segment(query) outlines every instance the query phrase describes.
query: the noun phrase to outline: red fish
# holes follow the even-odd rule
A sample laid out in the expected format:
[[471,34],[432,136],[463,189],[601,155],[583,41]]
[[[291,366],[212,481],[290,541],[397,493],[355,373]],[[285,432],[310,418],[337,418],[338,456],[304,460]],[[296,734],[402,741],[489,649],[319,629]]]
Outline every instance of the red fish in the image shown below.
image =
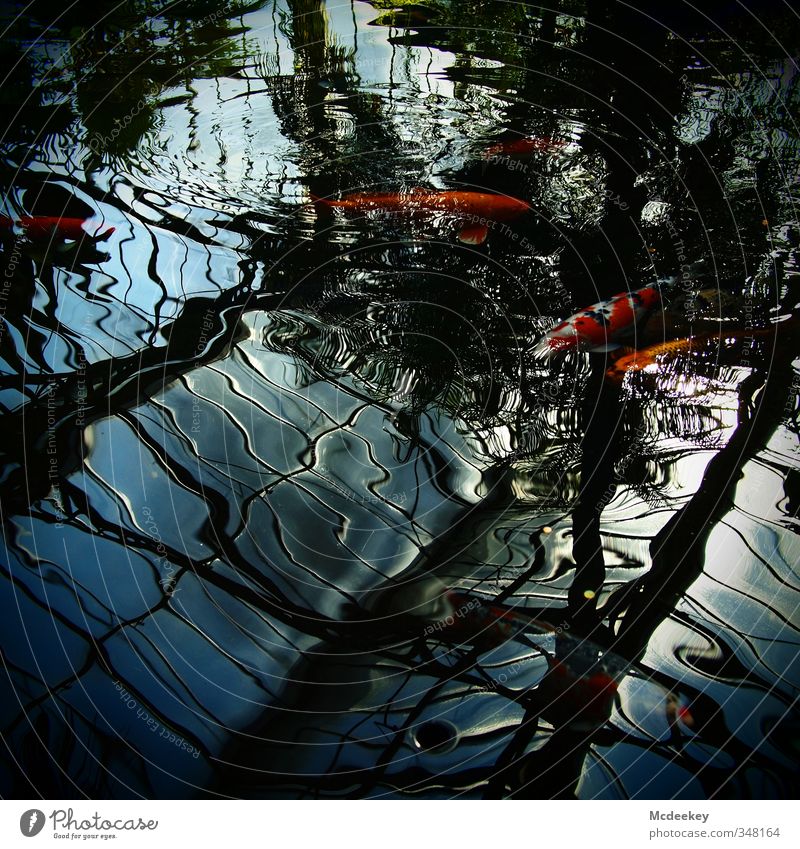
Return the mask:
[[548,670],[536,689],[537,696],[545,706],[541,714],[555,725],[569,725],[575,729],[591,730],[604,724],[610,717],[618,687],[618,681],[606,672],[599,670],[586,677],[582,677],[574,673],[567,664],[555,658],[550,658]]
[[73,240],[80,240],[86,237],[91,238],[95,241],[105,240],[114,232],[115,228],[111,227],[100,233],[97,228],[93,236],[83,226],[92,219],[71,218],[54,216],[21,216],[17,221],[5,216],[0,216],[0,228],[11,230],[15,225],[23,229],[29,238],[36,241],[48,240],[55,237]]
[[680,719],[687,727],[692,728],[696,723],[689,707],[681,703],[677,696],[670,692],[667,697],[666,706],[666,714],[670,727],[675,727]]
[[[530,695],[541,708],[541,715],[555,725],[568,725],[574,729],[590,730],[599,727],[609,718],[622,680],[630,670],[630,663],[611,652],[603,651],[590,641],[571,636],[563,628],[556,631],[549,625],[519,611],[500,604],[483,603],[463,593],[450,591],[444,595],[452,613],[445,620],[444,632],[452,632],[459,638],[483,648],[494,648],[523,633],[535,642],[538,637],[551,640],[555,637],[566,652],[558,658],[542,647],[542,653],[547,661],[547,671]],[[651,680],[636,699],[650,711],[662,712],[669,726],[675,727],[679,719],[689,728],[693,725],[692,712],[673,694]]]
[[530,205],[524,201],[504,195],[473,191],[447,190],[436,191],[422,188],[413,188],[403,192],[369,193],[352,193],[339,200],[311,196],[314,203],[325,207],[363,213],[378,211],[387,213],[418,214],[443,214],[452,215],[468,221],[459,234],[461,241],[471,244],[480,244],[487,238],[489,225],[494,222],[503,222],[515,219],[530,211]]
[[552,328],[534,347],[534,355],[538,356],[567,351],[600,352],[611,351],[621,346],[621,340],[634,336],[637,330],[662,302],[659,285],[651,285],[631,292],[623,292],[584,309]]
[[566,141],[545,137],[527,137],[498,142],[489,146],[484,152],[484,158],[503,156],[528,156],[538,152],[550,152],[561,150],[567,146]]

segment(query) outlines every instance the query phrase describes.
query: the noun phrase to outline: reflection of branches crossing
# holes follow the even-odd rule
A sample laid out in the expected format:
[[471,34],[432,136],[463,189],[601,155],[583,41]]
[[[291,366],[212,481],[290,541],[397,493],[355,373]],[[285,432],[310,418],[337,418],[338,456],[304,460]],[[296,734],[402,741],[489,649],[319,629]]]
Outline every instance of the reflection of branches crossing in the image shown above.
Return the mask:
[[[163,788],[165,761],[177,780],[201,781],[201,764],[228,751],[228,729],[266,728],[270,742],[246,750],[274,766],[249,789],[240,775],[227,778],[244,794],[307,783],[302,775],[326,773],[319,790],[359,792],[381,775],[372,793],[434,781],[457,793],[467,782],[488,782],[502,753],[532,722],[516,699],[541,675],[534,656],[513,642],[491,657],[406,638],[389,651],[380,624],[358,631],[372,594],[433,566],[442,583],[536,607],[565,604],[571,566],[569,523],[536,492],[523,489],[535,471],[509,466],[496,476],[485,446],[442,413],[425,412],[411,432],[398,427],[393,409],[370,402],[347,375],[324,381],[304,358],[263,347],[282,315],[250,311],[240,317],[246,329],[227,356],[178,374],[165,390],[93,424],[93,452],[63,487],[73,511],[58,537],[47,533],[57,519],[46,498],[33,506],[30,518],[10,517],[14,543],[10,581],[32,639],[46,639],[49,610],[57,610],[64,643],[40,672],[50,691],[36,686],[24,654],[5,653],[17,690],[28,694],[27,712],[46,739],[63,739],[62,722],[79,732],[61,758],[83,787],[103,781],[100,761],[117,776]],[[648,539],[661,523],[631,492],[611,503],[604,531],[609,587],[646,573]],[[638,714],[634,696],[616,723],[596,739],[616,748],[596,761],[595,770],[624,773],[618,753],[652,744],[654,717],[621,720]],[[450,752],[420,752],[413,735],[444,717],[461,731],[460,744]],[[673,674],[698,693],[716,679],[713,659],[699,673],[690,651],[686,668]],[[712,736],[722,748],[717,763],[755,757],[745,741],[725,742],[722,725]],[[535,726],[519,754],[528,758],[549,739],[547,726]],[[26,725],[14,721],[8,730],[22,752],[37,751]],[[720,623],[716,659],[731,671],[730,641]],[[768,724],[785,711],[777,701],[762,695],[759,710]],[[155,744],[164,729],[193,748],[170,750]],[[743,604],[753,592],[724,579]],[[702,605],[708,618],[710,598],[690,596],[686,604]],[[63,778],[45,769],[40,779],[59,787]],[[145,771],[129,745],[153,762]],[[662,625],[674,629],[686,620],[679,614]],[[118,697],[120,683],[137,707]],[[547,752],[562,752],[563,734]],[[788,569],[771,559],[777,578]],[[754,641],[750,663],[761,663]],[[133,720],[139,710],[153,723]],[[685,750],[688,766],[698,752]],[[314,719],[302,705],[316,705]]]

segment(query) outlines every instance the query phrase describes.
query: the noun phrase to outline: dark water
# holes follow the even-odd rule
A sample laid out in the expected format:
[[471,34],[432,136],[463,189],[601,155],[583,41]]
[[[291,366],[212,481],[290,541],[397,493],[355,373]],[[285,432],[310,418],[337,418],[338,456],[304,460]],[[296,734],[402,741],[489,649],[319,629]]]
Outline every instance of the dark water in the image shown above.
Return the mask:
[[[784,2],[686,4],[571,2],[541,6],[502,2],[126,2],[102,10],[44,1],[3,5],[0,168],[5,216],[89,217],[104,239],[38,236],[10,223],[1,230],[0,332],[2,428],[2,795],[23,797],[329,796],[671,798],[796,797],[800,735],[798,356],[795,333],[770,334],[769,325],[797,315],[800,154],[797,14]],[[529,356],[538,335],[586,304],[672,276],[680,282],[648,327],[651,342],[728,329],[748,333],[696,356],[667,357],[616,387],[602,379],[606,355],[578,355],[544,365]],[[413,188],[501,192],[530,202],[533,210],[474,245],[458,240],[462,222],[450,216],[328,212],[309,198]],[[548,654],[591,668],[601,649],[619,684],[614,703],[597,722],[567,723],[541,700]],[[478,606],[497,601],[551,622],[557,631],[487,641],[447,627],[446,587]],[[691,711],[691,723],[667,721],[666,692]],[[507,145],[522,138],[539,140],[526,155]]]

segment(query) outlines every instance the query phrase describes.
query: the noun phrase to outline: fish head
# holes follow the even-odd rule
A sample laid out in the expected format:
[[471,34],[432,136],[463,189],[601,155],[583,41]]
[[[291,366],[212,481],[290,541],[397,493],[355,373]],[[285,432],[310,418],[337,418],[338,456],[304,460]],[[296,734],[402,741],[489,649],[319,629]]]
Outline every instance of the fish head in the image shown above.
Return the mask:
[[511,218],[516,218],[528,213],[532,209],[529,203],[520,199],[512,197],[502,196],[498,204],[499,210],[504,217]]

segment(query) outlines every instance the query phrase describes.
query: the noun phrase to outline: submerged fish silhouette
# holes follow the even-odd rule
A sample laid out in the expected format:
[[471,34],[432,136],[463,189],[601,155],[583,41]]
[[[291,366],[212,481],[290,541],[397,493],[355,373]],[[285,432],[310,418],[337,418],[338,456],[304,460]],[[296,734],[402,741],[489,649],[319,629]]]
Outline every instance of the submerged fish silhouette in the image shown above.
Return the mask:
[[678,720],[689,726],[692,719],[680,701],[647,674],[619,656],[562,629],[555,629],[514,608],[446,588],[438,579],[427,576],[420,581],[391,585],[380,595],[366,622],[374,629],[304,651],[293,669],[282,677],[279,698],[233,735],[220,761],[224,766],[219,785],[228,794],[260,799],[266,793],[286,793],[311,779],[318,795],[421,793],[426,786],[454,788],[491,781],[506,750],[511,748],[522,723],[531,721],[530,736],[545,746],[561,728],[588,745],[594,732],[607,723],[635,723],[655,740],[678,731]]
[[[590,640],[571,635],[562,627],[556,628],[514,608],[494,603],[481,603],[467,594],[449,591],[445,597],[452,610],[445,620],[445,632],[485,649],[501,645],[509,640],[524,636],[526,640],[537,645],[547,662],[546,672],[537,685],[527,696],[528,701],[535,703],[541,716],[556,726],[568,726],[574,730],[589,731],[605,723],[610,717],[621,681],[629,674],[632,665],[623,658],[598,646]],[[671,727],[680,719],[688,728],[694,724],[690,711],[675,695],[654,682],[650,682],[646,696],[638,695],[639,702],[644,697],[651,703],[650,708],[661,712]]]
[[381,26],[403,28],[415,28],[421,26],[428,26],[431,19],[436,16],[436,10],[420,4],[410,4],[399,8],[387,11],[370,22],[370,26]]
[[448,214],[467,220],[459,235],[461,241],[471,244],[480,244],[487,238],[489,223],[513,220],[532,210],[527,202],[505,195],[474,191],[448,190],[437,191],[421,188],[413,188],[406,191],[377,193],[358,192],[350,194],[338,200],[311,195],[312,201],[320,207],[362,213],[378,211],[387,213],[410,214]]
[[581,310],[549,330],[534,348],[534,355],[543,356],[558,352],[574,351],[591,352],[606,352],[619,348],[626,338],[633,337],[654,310],[661,305],[660,285],[654,284],[634,291],[620,293]]
[[33,215],[35,216],[22,216],[16,220],[6,216],[0,216],[0,229],[12,230],[14,226],[19,226],[30,239],[39,241],[56,237],[73,240],[79,240],[85,238],[90,238],[94,241],[106,240],[114,231],[115,227],[110,227],[101,232],[98,226],[93,234],[83,226],[92,219],[68,217]]

